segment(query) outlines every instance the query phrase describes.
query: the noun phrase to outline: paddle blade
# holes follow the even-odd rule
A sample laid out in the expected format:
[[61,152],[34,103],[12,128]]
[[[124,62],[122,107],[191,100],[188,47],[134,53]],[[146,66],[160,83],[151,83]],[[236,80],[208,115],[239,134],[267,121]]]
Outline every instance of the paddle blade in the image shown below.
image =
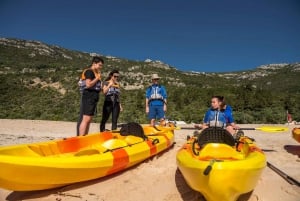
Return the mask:
[[283,127],[269,126],[262,126],[264,127],[255,128],[255,130],[259,130],[267,132],[283,132],[288,131],[288,128],[287,127]]
[[272,126],[262,126],[264,127],[252,128],[241,128],[238,130],[258,130],[266,132],[284,132],[288,131],[288,127],[284,127]]

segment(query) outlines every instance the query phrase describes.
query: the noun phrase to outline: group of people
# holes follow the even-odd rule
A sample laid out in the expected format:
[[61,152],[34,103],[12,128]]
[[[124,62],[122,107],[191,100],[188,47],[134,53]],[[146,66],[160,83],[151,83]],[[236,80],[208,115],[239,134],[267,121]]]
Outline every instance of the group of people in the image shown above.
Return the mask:
[[[83,71],[80,81],[81,97],[80,116],[77,125],[77,135],[84,135],[88,134],[90,124],[94,115],[95,115],[97,108],[97,104],[99,100],[99,93],[102,91],[105,97],[102,110],[102,119],[100,125],[100,132],[106,131],[105,125],[109,118],[110,114],[112,114],[112,125],[111,129],[113,130],[117,129],[117,123],[119,114],[123,109],[120,100],[120,85],[118,79],[120,75],[118,70],[111,71],[106,79],[102,83],[101,78],[101,70],[104,64],[104,60],[100,57],[97,56],[93,58],[91,66]],[[226,104],[223,96],[213,96],[211,99],[211,106],[205,114],[202,125],[195,125],[196,128],[221,127],[225,129],[234,136],[239,128],[234,122],[234,119],[232,113],[232,108]],[[159,84],[160,77],[156,74],[152,74],[151,78],[152,82],[150,86],[146,90],[145,111],[150,121],[150,125],[155,126],[157,118],[161,124],[165,124],[165,114],[167,110],[167,92],[165,87]]]
[[[91,66],[83,71],[79,83],[81,93],[80,110],[79,118],[77,124],[77,135],[82,136],[88,134],[90,125],[93,118],[97,111],[97,104],[99,100],[99,95],[101,91],[104,95],[104,101],[102,111],[102,119],[100,125],[100,132],[106,131],[105,125],[111,114],[112,116],[112,125],[111,129],[113,130],[117,129],[117,123],[120,112],[123,110],[120,99],[120,85],[118,79],[120,75],[118,70],[112,70],[103,82],[101,80],[101,70],[104,64],[104,60],[100,57],[96,56],[92,60]],[[160,78],[157,74],[153,74],[151,78],[152,82],[151,86],[148,87],[146,91],[146,112],[150,120],[150,124],[154,126],[155,124],[155,119],[159,118],[162,123],[165,118],[165,113],[167,109],[167,93],[165,87],[158,83]]]
[[119,71],[115,70],[111,71],[106,79],[102,83],[101,78],[101,70],[104,64],[104,60],[100,57],[97,56],[92,58],[92,63],[89,68],[85,69],[82,73],[79,83],[81,94],[80,108],[80,112],[79,119],[77,123],[77,135],[80,136],[88,134],[90,124],[93,118],[97,111],[97,104],[99,100],[99,93],[103,91],[105,98],[102,110],[102,119],[100,125],[100,130],[101,132],[105,130],[105,125],[111,113],[112,115],[112,129],[117,129],[117,122],[120,111],[122,111],[122,108],[120,100],[120,86],[118,81],[119,75]]

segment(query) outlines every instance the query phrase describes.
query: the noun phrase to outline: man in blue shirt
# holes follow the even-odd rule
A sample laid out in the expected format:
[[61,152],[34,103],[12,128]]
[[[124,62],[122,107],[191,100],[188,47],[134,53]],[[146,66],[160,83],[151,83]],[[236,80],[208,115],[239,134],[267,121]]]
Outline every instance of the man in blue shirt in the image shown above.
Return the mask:
[[167,109],[167,93],[165,87],[161,85],[158,83],[160,78],[157,74],[153,74],[151,78],[152,80],[152,85],[147,88],[146,93],[146,103],[145,101],[146,107],[146,112],[148,115],[149,120],[150,118],[150,124],[155,127],[155,120],[158,119],[162,122],[164,121],[165,117],[165,113]]

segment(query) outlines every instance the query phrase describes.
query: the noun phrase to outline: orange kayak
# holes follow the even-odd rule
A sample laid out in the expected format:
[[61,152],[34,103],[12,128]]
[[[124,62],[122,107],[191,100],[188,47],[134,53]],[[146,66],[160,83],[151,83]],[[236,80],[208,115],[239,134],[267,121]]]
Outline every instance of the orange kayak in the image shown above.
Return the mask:
[[143,127],[145,138],[139,137],[131,134],[125,136],[115,132],[105,132],[86,135],[87,136],[69,138],[36,143],[7,146],[0,147],[0,188],[18,191],[27,191],[49,189],[67,185],[73,183],[95,179],[121,171],[137,164],[167,149],[173,145],[174,141],[174,135],[173,128],[162,128],[158,131],[152,127],[148,126]]
[[294,128],[292,131],[292,136],[296,141],[300,143],[300,128]]

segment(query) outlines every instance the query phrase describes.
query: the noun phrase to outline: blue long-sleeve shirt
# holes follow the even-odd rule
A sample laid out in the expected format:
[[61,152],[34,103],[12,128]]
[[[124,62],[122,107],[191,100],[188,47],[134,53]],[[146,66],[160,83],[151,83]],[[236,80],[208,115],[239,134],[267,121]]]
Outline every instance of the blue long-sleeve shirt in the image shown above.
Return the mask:
[[233,123],[234,121],[232,114],[232,110],[230,108],[232,107],[230,107],[226,110],[221,110],[221,111],[210,108],[206,113],[204,117],[203,123],[210,125],[210,126],[225,127],[229,124]]

